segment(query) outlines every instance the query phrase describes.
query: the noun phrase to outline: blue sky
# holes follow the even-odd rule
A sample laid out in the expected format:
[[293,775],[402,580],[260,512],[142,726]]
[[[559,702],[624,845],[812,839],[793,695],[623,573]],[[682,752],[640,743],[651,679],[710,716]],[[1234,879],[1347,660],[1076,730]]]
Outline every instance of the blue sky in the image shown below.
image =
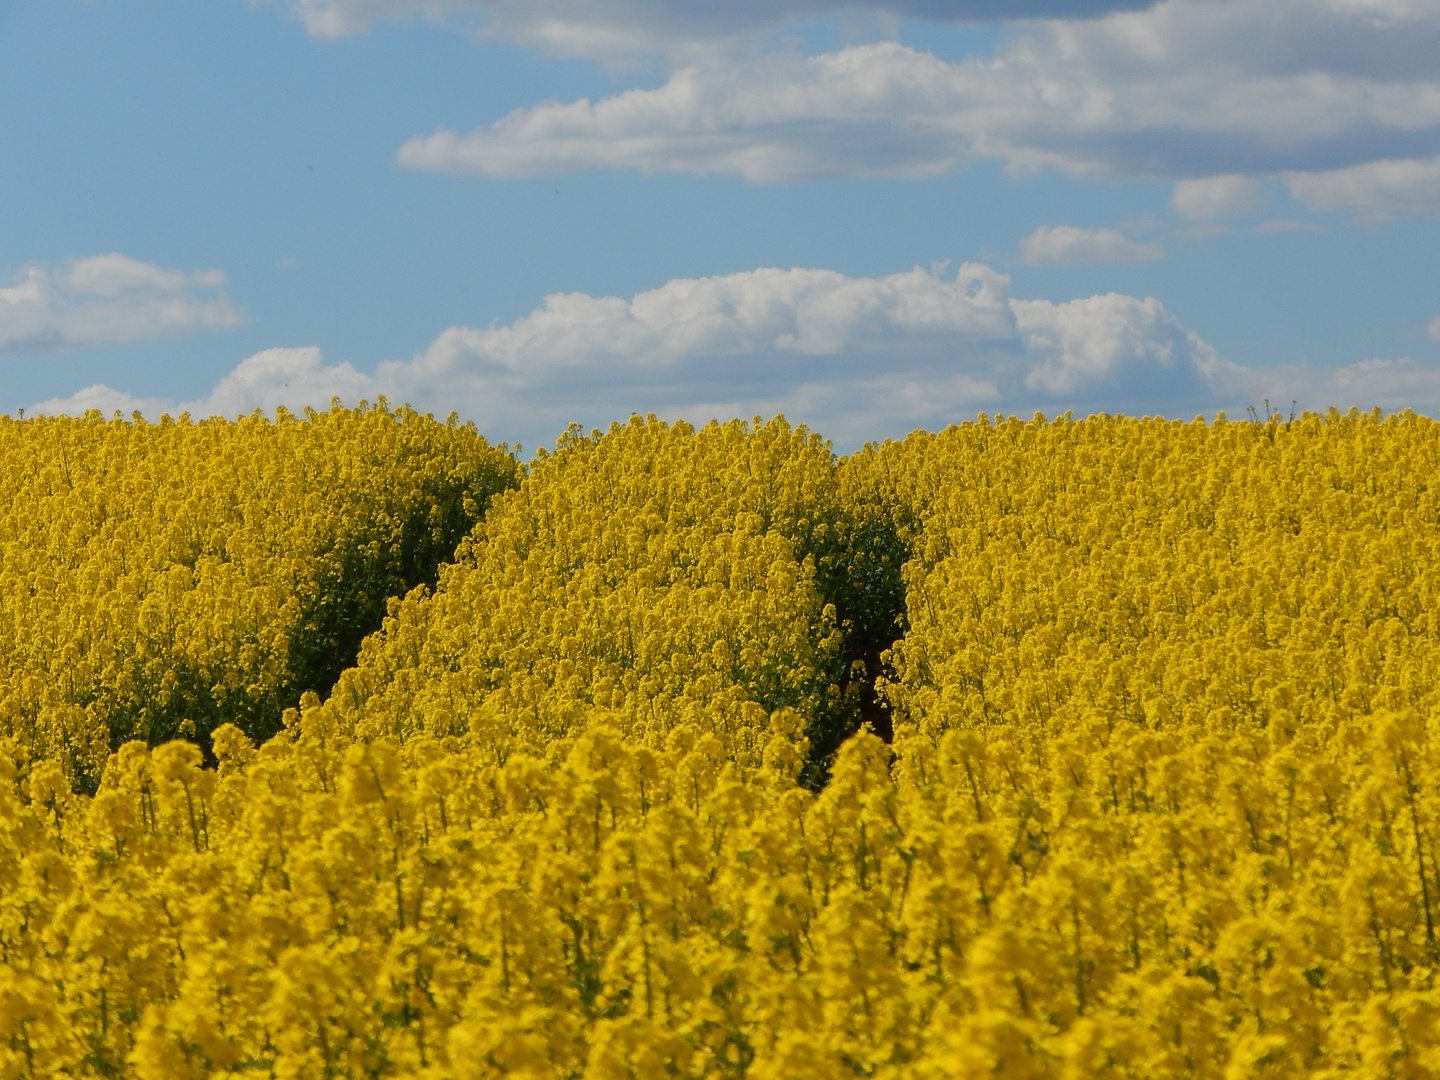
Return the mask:
[[714,5],[652,0],[0,0],[0,410],[222,413],[377,397],[474,419],[492,439],[548,445],[570,420],[597,426],[640,410],[693,420],[782,411],[847,447],[988,412],[1242,413],[1249,406],[1440,408],[1440,0],[1166,0],[1162,4],[969,0],[790,0]]

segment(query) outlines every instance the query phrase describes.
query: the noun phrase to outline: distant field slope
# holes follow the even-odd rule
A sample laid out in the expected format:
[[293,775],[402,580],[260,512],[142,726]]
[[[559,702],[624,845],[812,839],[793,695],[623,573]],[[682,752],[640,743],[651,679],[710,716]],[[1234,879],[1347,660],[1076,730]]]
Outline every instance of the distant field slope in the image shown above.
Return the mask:
[[1440,424],[1408,414],[1388,418],[1335,414],[1282,423],[1181,423],[1100,417],[1077,423],[969,425],[875,449],[854,461],[915,524],[905,577],[908,632],[893,656],[898,678],[884,689],[900,723],[936,740],[945,729],[999,725],[1032,738],[1095,722],[1174,732],[1330,731],[1384,709],[1440,709]]
[[465,735],[483,760],[502,763],[515,751],[539,752],[598,723],[610,724],[636,743],[659,747],[673,728],[689,722],[715,735],[738,762],[758,762],[771,711],[793,709],[801,725],[824,716],[840,674],[843,636],[836,612],[818,588],[813,549],[834,545],[838,514],[833,455],[819,437],[783,423],[674,426],[637,419],[593,438],[571,431],[555,453],[537,459],[519,489],[506,495],[445,569],[434,595],[415,594],[392,608],[384,633],[367,642],[356,669],[343,675],[328,706],[341,730],[358,738]]
[[131,738],[156,742],[187,733],[200,738],[226,720],[263,739],[278,729],[282,713],[307,690],[326,692],[383,616],[386,598],[435,579],[439,564],[482,515],[491,496],[516,482],[518,469],[509,454],[490,448],[471,426],[446,425],[408,411],[336,409],[327,413],[195,423],[76,419],[0,420],[0,729],[37,754],[59,757],[78,778],[93,785],[109,753]]

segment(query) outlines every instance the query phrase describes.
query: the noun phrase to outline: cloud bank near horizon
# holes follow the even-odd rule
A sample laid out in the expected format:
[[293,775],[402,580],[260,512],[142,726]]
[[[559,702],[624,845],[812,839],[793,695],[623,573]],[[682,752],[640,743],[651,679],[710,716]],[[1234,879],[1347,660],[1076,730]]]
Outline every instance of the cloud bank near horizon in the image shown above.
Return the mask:
[[292,410],[381,397],[444,416],[454,410],[495,440],[545,445],[574,420],[590,426],[644,412],[696,422],[781,412],[824,433],[842,447],[971,418],[978,412],[1120,412],[1191,416],[1270,400],[1321,409],[1331,404],[1425,408],[1440,405],[1440,369],[1405,360],[1372,360],[1330,372],[1295,368],[1247,369],[1223,360],[1197,334],[1177,323],[1158,300],[1111,293],[1059,302],[1012,297],[1009,278],[982,264],[966,264],[951,278],[923,268],[875,278],[849,277],[830,270],[764,268],[730,275],[672,281],[630,299],[554,293],[529,314],[505,326],[448,328],[409,360],[384,362],[371,374],[344,363],[326,363],[318,347],[268,349],[244,360],[203,398],[190,402],[135,397],[102,384],[34,406],[36,412],[79,414],[87,410],[233,416],[284,406]]

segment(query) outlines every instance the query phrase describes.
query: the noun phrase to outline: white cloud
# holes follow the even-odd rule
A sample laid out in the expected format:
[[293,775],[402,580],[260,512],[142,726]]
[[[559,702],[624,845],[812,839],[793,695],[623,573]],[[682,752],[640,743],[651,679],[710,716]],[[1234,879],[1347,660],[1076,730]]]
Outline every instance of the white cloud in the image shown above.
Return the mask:
[[543,307],[505,328],[448,330],[430,349],[436,355],[450,350],[467,352],[500,370],[534,372],[536,368],[563,369],[592,365],[597,361],[644,370],[663,367],[679,360],[730,357],[772,352],[822,356],[856,349],[870,351],[917,340],[980,342],[1008,339],[1015,332],[1008,304],[1008,279],[981,265],[967,264],[949,281],[921,269],[879,278],[850,278],[831,270],[765,268],[726,276],[675,280],[626,301],[617,297],[595,298],[580,293],[547,296]]
[[294,17],[302,21],[311,34],[321,37],[340,37],[363,32],[376,22],[421,19],[439,22],[461,12],[467,5],[461,0],[290,0],[287,5]]
[[554,294],[533,312],[504,327],[448,329],[409,361],[384,362],[372,376],[345,364],[325,365],[317,348],[267,350],[242,362],[204,400],[156,405],[101,386],[36,406],[42,412],[82,412],[87,408],[239,415],[257,408],[325,406],[334,394],[348,402],[381,396],[441,414],[457,410],[495,438],[549,441],[574,419],[597,424],[641,410],[696,420],[782,411],[844,443],[967,418],[982,406],[1027,410],[1101,407],[1142,411],[1215,405],[1212,385],[1223,367],[1206,344],[1173,320],[1158,301],[1110,294],[1059,303],[1011,298],[1008,278],[983,265],[965,264],[952,279],[921,269],[881,277],[857,279],[824,269],[761,269],[724,276],[675,280],[631,298]]
[[1440,213],[1440,155],[1422,160],[1383,160],[1326,172],[1291,173],[1287,178],[1292,194],[1315,209],[1351,211],[1368,220],[1383,220]]
[[171,404],[170,400],[159,397],[138,397],[102,384],[93,384],[68,397],[51,399],[38,403],[26,412],[45,415],[65,415],[80,416],[91,410],[97,410],[107,419],[117,412],[123,417],[128,418],[136,411],[147,417],[155,417],[167,410]]
[[978,406],[1029,401],[1036,407],[1058,407],[1056,395],[1104,395],[1133,404],[1148,396],[1205,394],[1210,349],[1177,325],[1156,301],[1103,295],[1059,305],[1011,299],[1008,278],[982,265],[965,264],[951,280],[921,269],[877,278],[850,278],[832,271],[763,269],[720,277],[676,280],[630,299],[552,295],[541,309],[505,328],[448,330],[410,362],[380,365],[376,381],[393,400],[422,401],[437,412],[454,408],[497,430],[517,415],[530,417],[530,431],[556,432],[577,415],[599,421],[643,410],[695,419],[783,411],[843,441],[970,417]]
[[1032,362],[1024,381],[1027,388],[1053,395],[1074,394],[1105,382],[1119,372],[1151,384],[1153,401],[1174,397],[1175,384],[1196,386],[1195,374],[1207,379],[1217,378],[1223,367],[1212,349],[1195,334],[1186,330],[1167,314],[1158,300],[1110,294],[1056,304],[1046,301],[1012,301],[1019,329]]
[[1164,257],[1160,244],[1143,244],[1131,240],[1116,230],[1105,228],[1080,228],[1072,226],[1041,226],[1020,242],[1021,261],[1028,265],[1049,265],[1083,263],[1120,263],[1150,261]]
[[1440,317],[1436,317],[1430,321],[1427,327],[1427,334],[1432,341],[1440,342]]
[[725,3],[679,3],[674,0],[285,0],[285,5],[316,36],[337,37],[362,32],[377,22],[416,20],[444,23],[485,38],[502,38],[564,56],[613,58],[654,51],[689,50],[761,36],[798,20],[827,15],[870,16],[889,23],[899,16],[965,21],[1057,17],[1092,17],[1106,12],[1147,7],[1155,0],[731,0]]
[[362,374],[348,364],[324,366],[319,348],[313,347],[267,349],[242,361],[203,398],[186,402],[157,397],[138,398],[103,384],[89,386],[68,397],[48,399],[32,407],[35,413],[78,415],[95,408],[107,417],[117,410],[126,417],[134,410],[152,418],[166,412],[176,415],[186,411],[194,417],[223,416],[229,418],[246,415],[258,408],[269,410],[281,405],[298,413],[308,406],[327,408],[333,396],[352,403],[368,396],[373,399],[379,392],[375,378]]
[[893,42],[854,46],[823,54],[712,52],[694,57],[657,88],[629,90],[602,100],[539,104],[467,133],[445,130],[409,141],[398,153],[405,167],[497,176],[522,176],[590,167],[634,169],[644,172],[730,173],[763,183],[830,174],[928,176],[978,156],[998,157],[1020,171],[1054,166],[1079,175],[1164,177],[1200,182],[1175,193],[1182,212],[1219,216],[1240,211],[1255,192],[1242,177],[1286,173],[1326,173],[1383,160],[1424,162],[1440,148],[1440,4],[1407,0],[1167,0],[1147,10],[1120,12],[1090,21],[1054,20],[1026,23],[991,56],[951,63]]
[[1216,176],[1179,181],[1172,192],[1171,205],[1180,214],[1197,221],[1208,221],[1254,213],[1259,207],[1257,184],[1252,178],[1237,174],[1222,174]]
[[1234,369],[1226,375],[1233,388],[1232,394],[1258,406],[1261,401],[1269,400],[1274,407],[1288,406],[1294,400],[1296,409],[1322,411],[1332,406],[1344,409],[1354,405],[1366,410],[1376,407],[1389,411],[1407,409],[1432,413],[1440,408],[1440,365],[1424,364],[1409,358],[1396,359],[1369,359],[1337,368],[1321,369],[1292,365],[1269,368]]
[[1009,278],[983,265],[966,263],[952,279],[924,270],[860,279],[821,269],[763,269],[716,277],[675,280],[629,299],[557,293],[528,315],[502,327],[448,329],[409,360],[383,362],[372,375],[344,363],[326,364],[315,347],[266,350],[243,361],[205,397],[191,402],[138,398],[100,384],[35,406],[35,412],[80,414],[87,410],[229,416],[283,405],[292,410],[384,397],[442,415],[456,410],[493,439],[546,445],[572,421],[601,425],[637,411],[696,421],[781,412],[822,432],[841,448],[973,417],[976,411],[1158,414],[1185,417],[1224,408],[1238,415],[1267,399],[1281,406],[1440,410],[1440,365],[1378,358],[1340,368],[1248,368],[1223,360],[1196,333],[1177,322],[1157,299],[1108,294],[1057,302],[1011,297]]
[[351,402],[374,392],[374,380],[345,363],[325,367],[318,347],[268,349],[247,358],[221,380],[207,398],[183,404],[181,408],[197,416],[221,415],[231,417],[248,413],[256,408],[272,408],[280,404],[298,412],[308,405],[324,409],[334,395]]
[[950,129],[947,111],[962,107],[950,64],[891,42],[809,57],[786,52],[736,64],[720,59],[681,68],[658,90],[631,90],[595,103],[585,100],[517,110],[491,127],[462,135],[444,130],[411,140],[398,150],[398,163],[409,168],[512,178],[595,166],[635,169],[642,172],[733,173],[758,182],[778,182],[825,174],[920,176],[944,172],[968,154],[964,139]]
[[977,402],[995,399],[1021,345],[1008,295],[1008,279],[984,266],[966,265],[949,281],[921,269],[879,278],[852,278],[824,269],[764,269],[717,277],[675,280],[629,299],[569,294],[548,296],[542,307],[509,326],[487,329],[451,328],[409,362],[382,364],[375,378],[391,398],[419,402],[438,412],[456,409],[494,431],[525,417],[525,439],[551,438],[574,418],[600,422],[638,410],[694,419],[783,411],[815,423],[823,416],[837,432],[869,422],[869,414],[923,418],[967,414]]
[[115,253],[74,260],[56,267],[30,265],[22,270],[11,287],[0,289],[0,352],[31,352],[70,346],[85,346],[145,340],[199,330],[234,327],[242,322],[245,315],[223,294],[224,275],[214,269],[190,273],[168,270]]

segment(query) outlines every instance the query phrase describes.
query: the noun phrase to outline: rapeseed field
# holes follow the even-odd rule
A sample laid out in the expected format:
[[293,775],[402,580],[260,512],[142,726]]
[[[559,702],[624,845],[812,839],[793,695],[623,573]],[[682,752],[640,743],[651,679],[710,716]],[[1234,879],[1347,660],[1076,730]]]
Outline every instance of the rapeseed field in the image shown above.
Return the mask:
[[1430,1077],[1440,1072],[1440,428],[1420,416],[1341,413],[1252,422],[992,417],[837,457],[819,434],[776,420],[695,427],[640,418],[587,434],[576,427],[527,464],[474,429],[382,406],[230,421],[0,420],[0,1077],[705,1078]]

